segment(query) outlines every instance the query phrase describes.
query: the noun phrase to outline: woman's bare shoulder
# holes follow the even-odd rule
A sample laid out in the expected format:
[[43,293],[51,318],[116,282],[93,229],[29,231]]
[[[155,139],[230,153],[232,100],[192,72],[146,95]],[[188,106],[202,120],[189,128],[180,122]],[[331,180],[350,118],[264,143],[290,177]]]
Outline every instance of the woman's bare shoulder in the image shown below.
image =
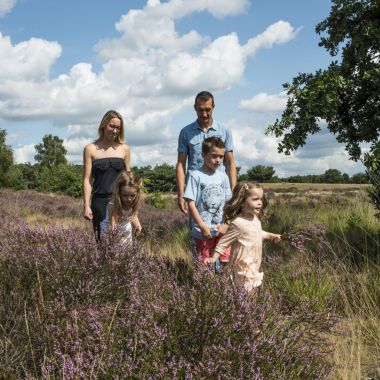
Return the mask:
[[123,142],[122,146],[121,146],[124,151],[130,151],[130,148],[128,144],[124,143]]
[[85,144],[84,151],[86,153],[91,153],[96,151],[96,147],[95,143],[90,143],[86,145]]

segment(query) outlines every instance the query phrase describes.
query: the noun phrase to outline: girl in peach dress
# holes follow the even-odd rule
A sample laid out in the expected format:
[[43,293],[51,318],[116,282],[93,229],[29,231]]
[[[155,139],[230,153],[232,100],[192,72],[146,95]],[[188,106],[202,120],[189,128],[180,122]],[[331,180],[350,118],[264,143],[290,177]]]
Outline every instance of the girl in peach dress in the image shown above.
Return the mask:
[[267,239],[278,243],[281,239],[281,235],[271,233],[262,230],[261,224],[261,220],[266,203],[263,189],[260,185],[250,182],[239,182],[234,189],[232,197],[226,204],[224,208],[224,217],[225,221],[229,226],[227,232],[219,241],[212,257],[204,261],[209,264],[214,263],[225,250],[230,246],[232,247],[231,251],[230,262],[226,269],[232,280],[235,285],[242,286],[248,291],[252,291],[255,288],[261,285],[263,278],[263,272],[259,272],[262,258],[262,240]]

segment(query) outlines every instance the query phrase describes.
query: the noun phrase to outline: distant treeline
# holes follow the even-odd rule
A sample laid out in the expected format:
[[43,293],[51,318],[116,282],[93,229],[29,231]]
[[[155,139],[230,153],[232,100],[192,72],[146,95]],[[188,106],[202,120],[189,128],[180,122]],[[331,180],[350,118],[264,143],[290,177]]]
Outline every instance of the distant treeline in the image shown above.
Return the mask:
[[[25,164],[13,164],[9,169],[6,176],[0,179],[1,186],[12,188],[16,190],[29,189],[33,189],[37,191],[60,193],[76,197],[82,196],[82,182],[83,166],[65,163],[63,163],[50,167],[45,166],[38,163],[34,164],[27,163]],[[276,176],[266,177],[255,175],[243,174],[239,175],[239,180],[252,180],[260,183],[267,182],[317,183],[351,183],[359,184],[368,183],[368,176],[364,173],[358,173],[350,176],[335,169],[330,169],[320,175],[300,175],[282,178]],[[132,170],[138,172],[144,180],[144,185],[145,191],[149,193],[160,192],[172,192],[176,191],[176,185],[175,166],[167,164],[153,166],[133,167]],[[257,170],[258,165],[249,169],[252,171]]]
[[[80,198],[82,194],[82,185],[83,165],[68,164],[66,157],[66,150],[63,145],[63,140],[56,136],[46,135],[41,144],[36,145],[35,164],[28,163],[18,164],[14,163],[12,149],[5,144],[6,131],[0,129],[0,186],[17,190],[32,189],[42,192],[49,192],[60,193]],[[257,165],[250,168],[246,173],[237,175],[239,180],[250,180],[261,183],[266,182],[318,183],[370,183],[366,173],[358,173],[351,176],[336,169],[330,169],[319,175],[300,175],[283,178],[275,177],[275,170],[270,166]],[[176,179],[175,166],[164,163],[156,166],[133,167],[133,170],[139,173],[143,179],[145,189],[148,193],[163,192],[174,192],[176,188]]]

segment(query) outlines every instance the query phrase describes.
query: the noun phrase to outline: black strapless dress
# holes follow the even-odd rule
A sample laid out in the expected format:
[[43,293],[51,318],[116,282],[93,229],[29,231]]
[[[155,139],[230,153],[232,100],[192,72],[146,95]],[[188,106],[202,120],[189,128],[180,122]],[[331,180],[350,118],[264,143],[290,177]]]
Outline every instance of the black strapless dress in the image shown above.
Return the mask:
[[124,159],[117,157],[111,157],[109,158],[105,158],[97,159],[92,162],[93,190],[92,191],[91,208],[93,215],[93,225],[95,234],[97,239],[100,240],[100,222],[105,219],[107,205],[112,195],[113,189],[113,184],[116,178],[121,171],[126,169]]

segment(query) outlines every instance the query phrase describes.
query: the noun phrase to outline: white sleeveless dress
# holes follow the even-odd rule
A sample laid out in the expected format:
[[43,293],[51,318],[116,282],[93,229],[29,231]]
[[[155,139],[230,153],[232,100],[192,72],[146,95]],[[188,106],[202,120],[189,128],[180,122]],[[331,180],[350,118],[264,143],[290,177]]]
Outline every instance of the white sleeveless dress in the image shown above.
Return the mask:
[[[132,231],[133,233],[132,223],[131,210],[122,210],[122,217],[117,225],[117,229],[120,234],[120,239],[121,243],[126,244],[132,244]],[[113,204],[114,203],[110,202],[107,207],[106,213],[106,217],[100,224],[102,232],[105,232],[111,228],[111,216],[112,212]]]

